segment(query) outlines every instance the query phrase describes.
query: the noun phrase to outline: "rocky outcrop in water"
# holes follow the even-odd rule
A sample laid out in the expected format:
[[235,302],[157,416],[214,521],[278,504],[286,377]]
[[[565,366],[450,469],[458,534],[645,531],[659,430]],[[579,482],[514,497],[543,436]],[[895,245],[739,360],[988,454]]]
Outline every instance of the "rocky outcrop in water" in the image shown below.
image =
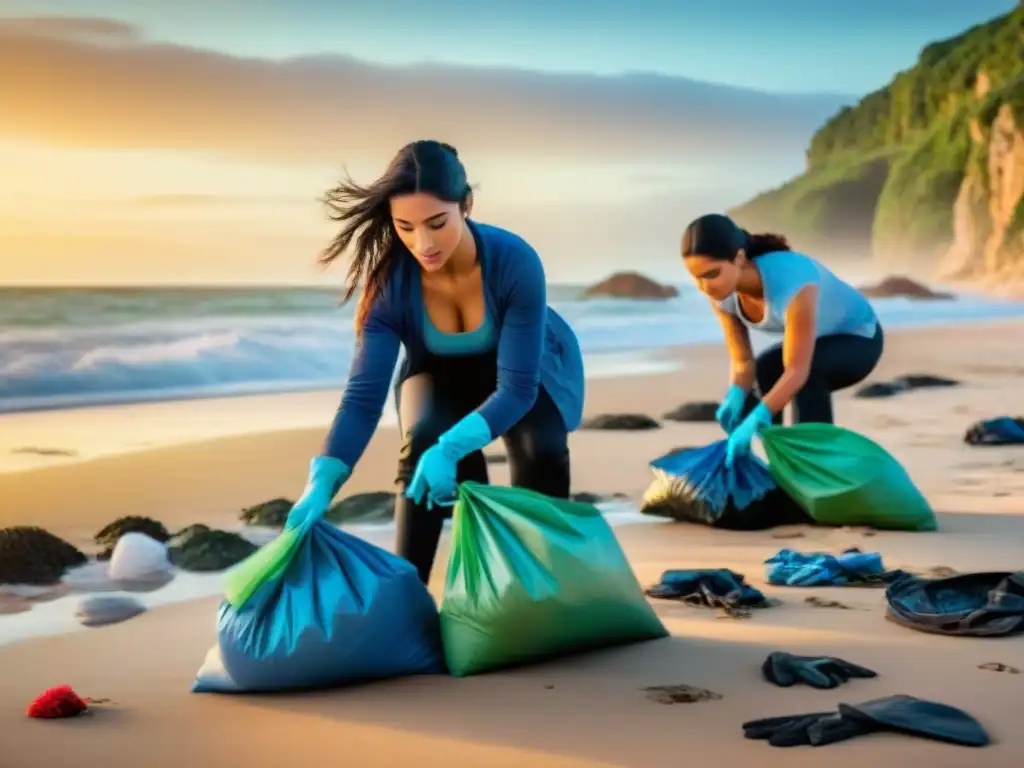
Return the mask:
[[678,291],[675,287],[661,284],[645,276],[635,272],[622,272],[617,273],[587,289],[584,294],[584,298],[614,298],[637,299],[666,299],[678,296]]
[[71,544],[39,527],[18,526],[0,530],[0,583],[35,585],[49,585],[57,583],[68,569],[86,563],[87,557]]
[[950,300],[954,298],[951,294],[935,291],[921,283],[903,276],[890,276],[875,284],[860,287],[860,292],[869,298],[908,298],[918,300]]

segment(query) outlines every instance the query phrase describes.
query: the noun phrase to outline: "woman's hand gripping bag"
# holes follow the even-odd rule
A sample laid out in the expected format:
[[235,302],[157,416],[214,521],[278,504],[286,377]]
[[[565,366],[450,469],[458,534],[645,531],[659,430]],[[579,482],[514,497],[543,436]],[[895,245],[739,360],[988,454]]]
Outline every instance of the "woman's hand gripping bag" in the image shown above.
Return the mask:
[[869,526],[881,529],[916,531],[933,531],[937,526],[933,510],[900,463],[883,448],[866,437],[850,430],[828,424],[807,423],[786,427],[767,427],[760,432],[772,475],[778,484],[819,524],[842,526]]
[[731,468],[726,465],[727,440],[720,440],[703,447],[680,449],[654,460],[650,464],[654,478],[643,497],[640,510],[646,514],[732,530],[760,530],[778,525],[809,522],[805,514],[776,484],[764,462],[753,454],[740,456]]
[[389,677],[445,672],[437,606],[409,562],[321,521],[285,532],[230,571],[225,582],[225,598],[217,613],[218,644],[211,649],[193,684],[193,692],[262,692],[324,688]]
[[453,517],[452,545],[440,615],[447,666],[453,676],[464,676],[584,650],[664,637],[669,634],[649,604],[612,530],[597,508],[588,504],[554,498],[522,488],[489,486],[466,481],[461,484]]

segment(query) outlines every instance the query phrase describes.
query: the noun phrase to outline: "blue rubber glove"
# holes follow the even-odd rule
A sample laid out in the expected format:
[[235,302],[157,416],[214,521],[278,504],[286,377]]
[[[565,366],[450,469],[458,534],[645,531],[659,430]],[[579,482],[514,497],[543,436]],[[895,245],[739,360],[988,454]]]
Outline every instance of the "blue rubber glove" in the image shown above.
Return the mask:
[[319,456],[311,460],[307,484],[301,496],[292,507],[285,524],[285,528],[309,527],[322,518],[334,497],[348,478],[351,472],[350,468],[338,459],[325,456]]
[[456,475],[458,462],[469,454],[486,446],[493,440],[489,424],[478,412],[472,412],[441,436],[436,444],[425,451],[419,461],[411,482],[405,495],[418,504],[426,499],[428,508],[453,505],[457,489]]
[[719,407],[716,412],[715,417],[726,433],[731,433],[739,424],[748,393],[737,385],[733,384],[729,388]]
[[726,466],[731,468],[736,458],[750,453],[751,442],[762,426],[770,425],[772,416],[767,406],[762,401],[729,435],[726,454]]

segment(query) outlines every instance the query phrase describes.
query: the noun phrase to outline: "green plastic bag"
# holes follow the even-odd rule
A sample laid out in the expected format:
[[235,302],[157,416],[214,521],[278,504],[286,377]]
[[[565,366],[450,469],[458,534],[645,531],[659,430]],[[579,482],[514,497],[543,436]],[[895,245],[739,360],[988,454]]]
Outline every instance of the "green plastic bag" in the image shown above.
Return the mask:
[[306,533],[304,528],[284,529],[280,535],[229,570],[224,577],[224,598],[238,611],[262,585],[282,574],[293,558]]
[[593,505],[554,498],[521,488],[499,487],[469,482],[461,483],[454,515],[451,552],[440,614],[446,661],[452,676],[464,676],[584,650],[664,637],[669,633],[650,606],[610,526]]
[[829,424],[808,423],[785,427],[766,427],[760,432],[771,472],[776,481],[816,522],[827,525],[859,525],[892,530],[931,531],[937,528],[934,512],[900,463],[883,448],[863,435]]

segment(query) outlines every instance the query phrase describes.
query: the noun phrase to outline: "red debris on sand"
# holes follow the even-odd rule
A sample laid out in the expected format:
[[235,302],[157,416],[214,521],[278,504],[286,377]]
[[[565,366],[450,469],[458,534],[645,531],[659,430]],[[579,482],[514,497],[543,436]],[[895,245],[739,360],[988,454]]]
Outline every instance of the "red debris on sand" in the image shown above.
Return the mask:
[[85,712],[88,707],[86,701],[81,698],[67,685],[61,685],[47,690],[38,696],[27,708],[28,717],[51,719],[73,717]]

